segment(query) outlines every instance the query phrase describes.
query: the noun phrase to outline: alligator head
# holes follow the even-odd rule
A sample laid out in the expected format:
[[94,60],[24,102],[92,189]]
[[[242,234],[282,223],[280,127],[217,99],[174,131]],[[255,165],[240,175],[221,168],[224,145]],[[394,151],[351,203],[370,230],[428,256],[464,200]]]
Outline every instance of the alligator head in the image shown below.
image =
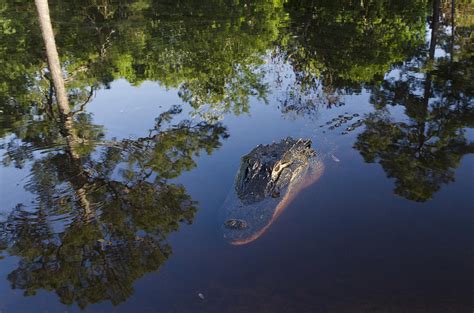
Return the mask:
[[233,244],[238,245],[249,243],[260,237],[272,224],[287,205],[293,200],[300,190],[317,180],[323,172],[324,167],[316,153],[311,147],[311,140],[287,138],[278,143],[267,145],[259,145],[241,159],[241,165],[236,178],[235,185],[225,202],[222,212],[221,226],[226,240]]

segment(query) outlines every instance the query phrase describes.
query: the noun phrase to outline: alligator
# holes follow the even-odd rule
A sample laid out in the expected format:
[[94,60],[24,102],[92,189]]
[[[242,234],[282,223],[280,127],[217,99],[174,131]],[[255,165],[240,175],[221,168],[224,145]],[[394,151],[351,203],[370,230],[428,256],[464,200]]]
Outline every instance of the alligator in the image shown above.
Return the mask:
[[324,171],[324,166],[320,157],[311,147],[311,139],[294,139],[289,137],[277,143],[266,145],[259,145],[241,159],[241,164],[235,180],[235,185],[229,194],[221,211],[220,225],[226,240],[234,245],[242,245],[255,241],[267,230],[283,211],[294,199],[301,190],[317,181]]

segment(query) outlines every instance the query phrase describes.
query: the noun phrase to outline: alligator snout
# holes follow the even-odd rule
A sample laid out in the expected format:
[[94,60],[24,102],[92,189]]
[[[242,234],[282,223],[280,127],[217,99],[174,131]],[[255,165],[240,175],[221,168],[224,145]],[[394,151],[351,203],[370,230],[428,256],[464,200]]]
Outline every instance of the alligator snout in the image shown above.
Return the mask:
[[235,230],[242,230],[248,228],[248,224],[246,221],[238,219],[229,219],[224,222],[224,226],[228,229]]
[[311,147],[311,140],[307,140],[287,138],[278,143],[267,145],[259,145],[248,154],[242,157],[241,165],[236,178],[235,185],[228,196],[221,214],[225,215],[221,222],[221,227],[226,240],[235,245],[242,245],[253,241],[260,237],[270,226],[273,222],[304,185],[304,177],[309,173],[316,160],[316,153]]

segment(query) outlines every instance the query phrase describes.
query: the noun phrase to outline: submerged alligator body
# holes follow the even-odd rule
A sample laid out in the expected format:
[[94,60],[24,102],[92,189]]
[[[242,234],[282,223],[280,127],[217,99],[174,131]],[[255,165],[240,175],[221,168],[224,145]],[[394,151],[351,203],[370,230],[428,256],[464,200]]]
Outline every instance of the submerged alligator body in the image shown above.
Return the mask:
[[283,210],[296,196],[303,188],[315,182],[321,175],[324,169],[324,165],[319,157],[311,147],[311,140],[287,138],[278,143],[267,145],[259,145],[241,159],[241,165],[236,178],[235,184],[224,204],[221,214],[221,226],[226,240],[235,245],[247,244],[259,238],[271,225]]

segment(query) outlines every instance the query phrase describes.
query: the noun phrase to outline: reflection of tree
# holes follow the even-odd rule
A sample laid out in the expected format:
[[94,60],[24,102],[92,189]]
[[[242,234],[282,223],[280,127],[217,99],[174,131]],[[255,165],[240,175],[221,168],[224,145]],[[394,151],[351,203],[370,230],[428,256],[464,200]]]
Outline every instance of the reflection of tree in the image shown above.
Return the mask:
[[[458,167],[461,159],[465,154],[474,152],[474,146],[472,142],[467,141],[464,135],[463,127],[474,127],[474,118],[472,109],[465,110],[461,109],[439,112],[443,115],[447,113],[449,117],[431,115],[430,120],[425,122],[427,127],[424,134],[419,127],[421,125],[412,119],[408,122],[395,122],[381,112],[369,116],[366,120],[366,130],[358,138],[355,148],[359,149],[366,162],[372,162],[378,161],[384,169],[389,177],[394,177],[396,181],[396,193],[410,200],[423,201],[430,199],[441,186],[454,180],[454,169]],[[466,119],[470,119],[469,124],[464,124]],[[460,121],[449,120],[459,118]]]
[[383,80],[383,75],[395,64],[410,58],[416,47],[424,43],[424,27],[425,1],[381,1],[377,0],[359,1],[302,0],[290,0],[284,6],[290,17],[287,31],[282,33],[282,47],[280,52],[292,67],[296,77],[295,87],[290,96],[294,98],[301,98],[303,102],[287,101],[288,105],[305,107],[315,102],[323,103],[328,106],[342,105],[341,98],[344,94],[360,92],[364,86],[370,86]]
[[[178,229],[180,222],[192,222],[197,207],[181,185],[169,183],[168,179],[178,177],[180,173],[196,166],[192,158],[202,150],[210,153],[220,145],[220,139],[226,135],[226,129],[218,124],[194,123],[185,120],[175,126],[164,128],[181,109],[173,108],[158,117],[155,126],[146,137],[134,140],[106,141],[100,139],[102,133],[81,131],[73,127],[86,123],[87,119],[77,117],[68,132],[75,132],[74,140],[84,143],[96,142],[97,149],[76,150],[81,146],[66,139],[48,138],[48,142],[63,142],[39,158],[32,153],[21,153],[18,158],[24,157],[31,160],[31,178],[26,188],[37,197],[33,205],[18,204],[6,222],[2,223],[0,235],[8,252],[20,258],[18,267],[8,275],[13,288],[25,289],[25,295],[34,295],[38,289],[54,291],[65,304],[77,303],[80,307],[109,299],[114,305],[125,300],[133,293],[132,285],[134,281],[148,272],[157,270],[171,254],[171,248],[166,242],[167,235]],[[24,150],[40,149],[30,137],[23,139]],[[48,133],[37,133],[38,137],[59,136],[59,131]],[[18,147],[12,145],[8,155],[14,155]],[[96,129],[96,127],[82,125],[82,129]],[[48,128],[58,128],[52,122]]]
[[[248,111],[250,97],[265,98],[267,90],[260,67],[264,62],[263,57],[277,37],[281,6],[279,1],[262,0],[241,2],[237,4],[224,1],[154,1],[146,0],[102,1],[50,1],[50,7],[69,100],[72,105],[79,106],[90,97],[101,87],[108,87],[110,82],[123,77],[136,86],[146,80],[157,81],[165,87],[179,89],[179,96],[201,115],[214,117],[225,112],[241,113]],[[15,0],[6,0],[4,6],[0,8],[0,27],[4,21],[8,28],[0,28],[0,35],[4,35],[7,40],[0,41],[0,60],[8,64],[8,72],[0,68],[0,78],[6,77],[5,84],[0,85],[0,110],[11,110],[11,102],[23,109],[31,107],[33,101],[38,108],[47,108],[47,102],[39,103],[49,91],[51,76],[45,65],[42,47],[38,42],[41,37],[38,25],[28,19],[34,14],[34,6],[25,3],[20,5]]]
[[56,45],[54,33],[51,22],[49,8],[47,0],[35,0],[38,16],[38,20],[40,27],[46,52],[48,63],[49,72],[52,79],[58,107],[62,115],[70,113],[70,110],[67,95],[65,87],[60,63]]
[[[455,55],[434,59],[438,38],[443,36],[439,21],[439,1],[433,1],[433,9],[431,41],[425,54],[400,68],[400,78],[386,80],[373,92],[372,99],[378,110],[366,119],[366,129],[358,138],[355,148],[359,150],[367,162],[379,162],[389,177],[394,177],[396,181],[396,193],[411,200],[422,201],[429,199],[441,186],[454,180],[454,169],[458,167],[461,159],[465,154],[474,152],[474,143],[466,138],[465,129],[474,126],[473,87],[474,76],[472,75],[473,59],[463,53],[466,42],[458,52],[452,51]],[[405,107],[406,120],[398,121],[384,108],[388,105]],[[424,74],[415,71],[420,68]],[[455,35],[451,40],[457,40]],[[460,35],[461,40],[466,40]]]
[[[231,2],[225,1],[154,1],[146,0],[102,1],[51,1],[51,12],[70,102],[76,107],[87,101],[99,87],[108,87],[113,79],[124,78],[136,85],[146,80],[158,81],[165,87],[177,89],[183,101],[190,104],[200,115],[210,119],[220,117],[223,112],[241,113],[248,111],[250,97],[265,99],[268,91],[264,79],[263,65],[268,51],[273,51],[280,61],[289,63],[296,76],[296,84],[282,100],[285,111],[307,112],[316,109],[315,103],[342,105],[341,96],[347,93],[360,91],[362,87],[380,81],[393,64],[409,58],[415,46],[423,43],[424,29],[425,1],[340,1],[314,0],[272,1],[268,0]],[[14,98],[20,108],[31,107],[31,102],[38,102],[38,98],[49,92],[48,74],[40,71],[45,68],[43,53],[38,47],[38,26],[29,21],[19,24],[35,9],[26,3],[21,5],[20,15],[16,13],[17,1],[6,0],[3,14],[7,23],[5,46],[0,41],[0,57],[10,67],[17,67],[25,74],[10,80],[14,85],[4,89],[9,102]],[[9,74],[0,69],[0,78]],[[0,88],[0,107],[4,104]],[[47,109],[47,103],[36,105]],[[10,105],[3,110],[12,110]]]
[[149,12],[156,19],[147,26],[147,38],[144,44],[146,48],[136,52],[133,67],[141,70],[134,72],[135,78],[130,81],[140,81],[146,79],[157,80],[167,87],[179,88],[179,96],[202,115],[208,117],[217,117],[224,112],[231,112],[237,114],[248,111],[250,97],[255,96],[264,100],[268,88],[263,82],[263,74],[259,67],[263,64],[263,57],[277,37],[280,14],[280,1],[241,1],[237,3],[217,1],[195,1],[191,0],[177,3],[173,1],[152,2]]

